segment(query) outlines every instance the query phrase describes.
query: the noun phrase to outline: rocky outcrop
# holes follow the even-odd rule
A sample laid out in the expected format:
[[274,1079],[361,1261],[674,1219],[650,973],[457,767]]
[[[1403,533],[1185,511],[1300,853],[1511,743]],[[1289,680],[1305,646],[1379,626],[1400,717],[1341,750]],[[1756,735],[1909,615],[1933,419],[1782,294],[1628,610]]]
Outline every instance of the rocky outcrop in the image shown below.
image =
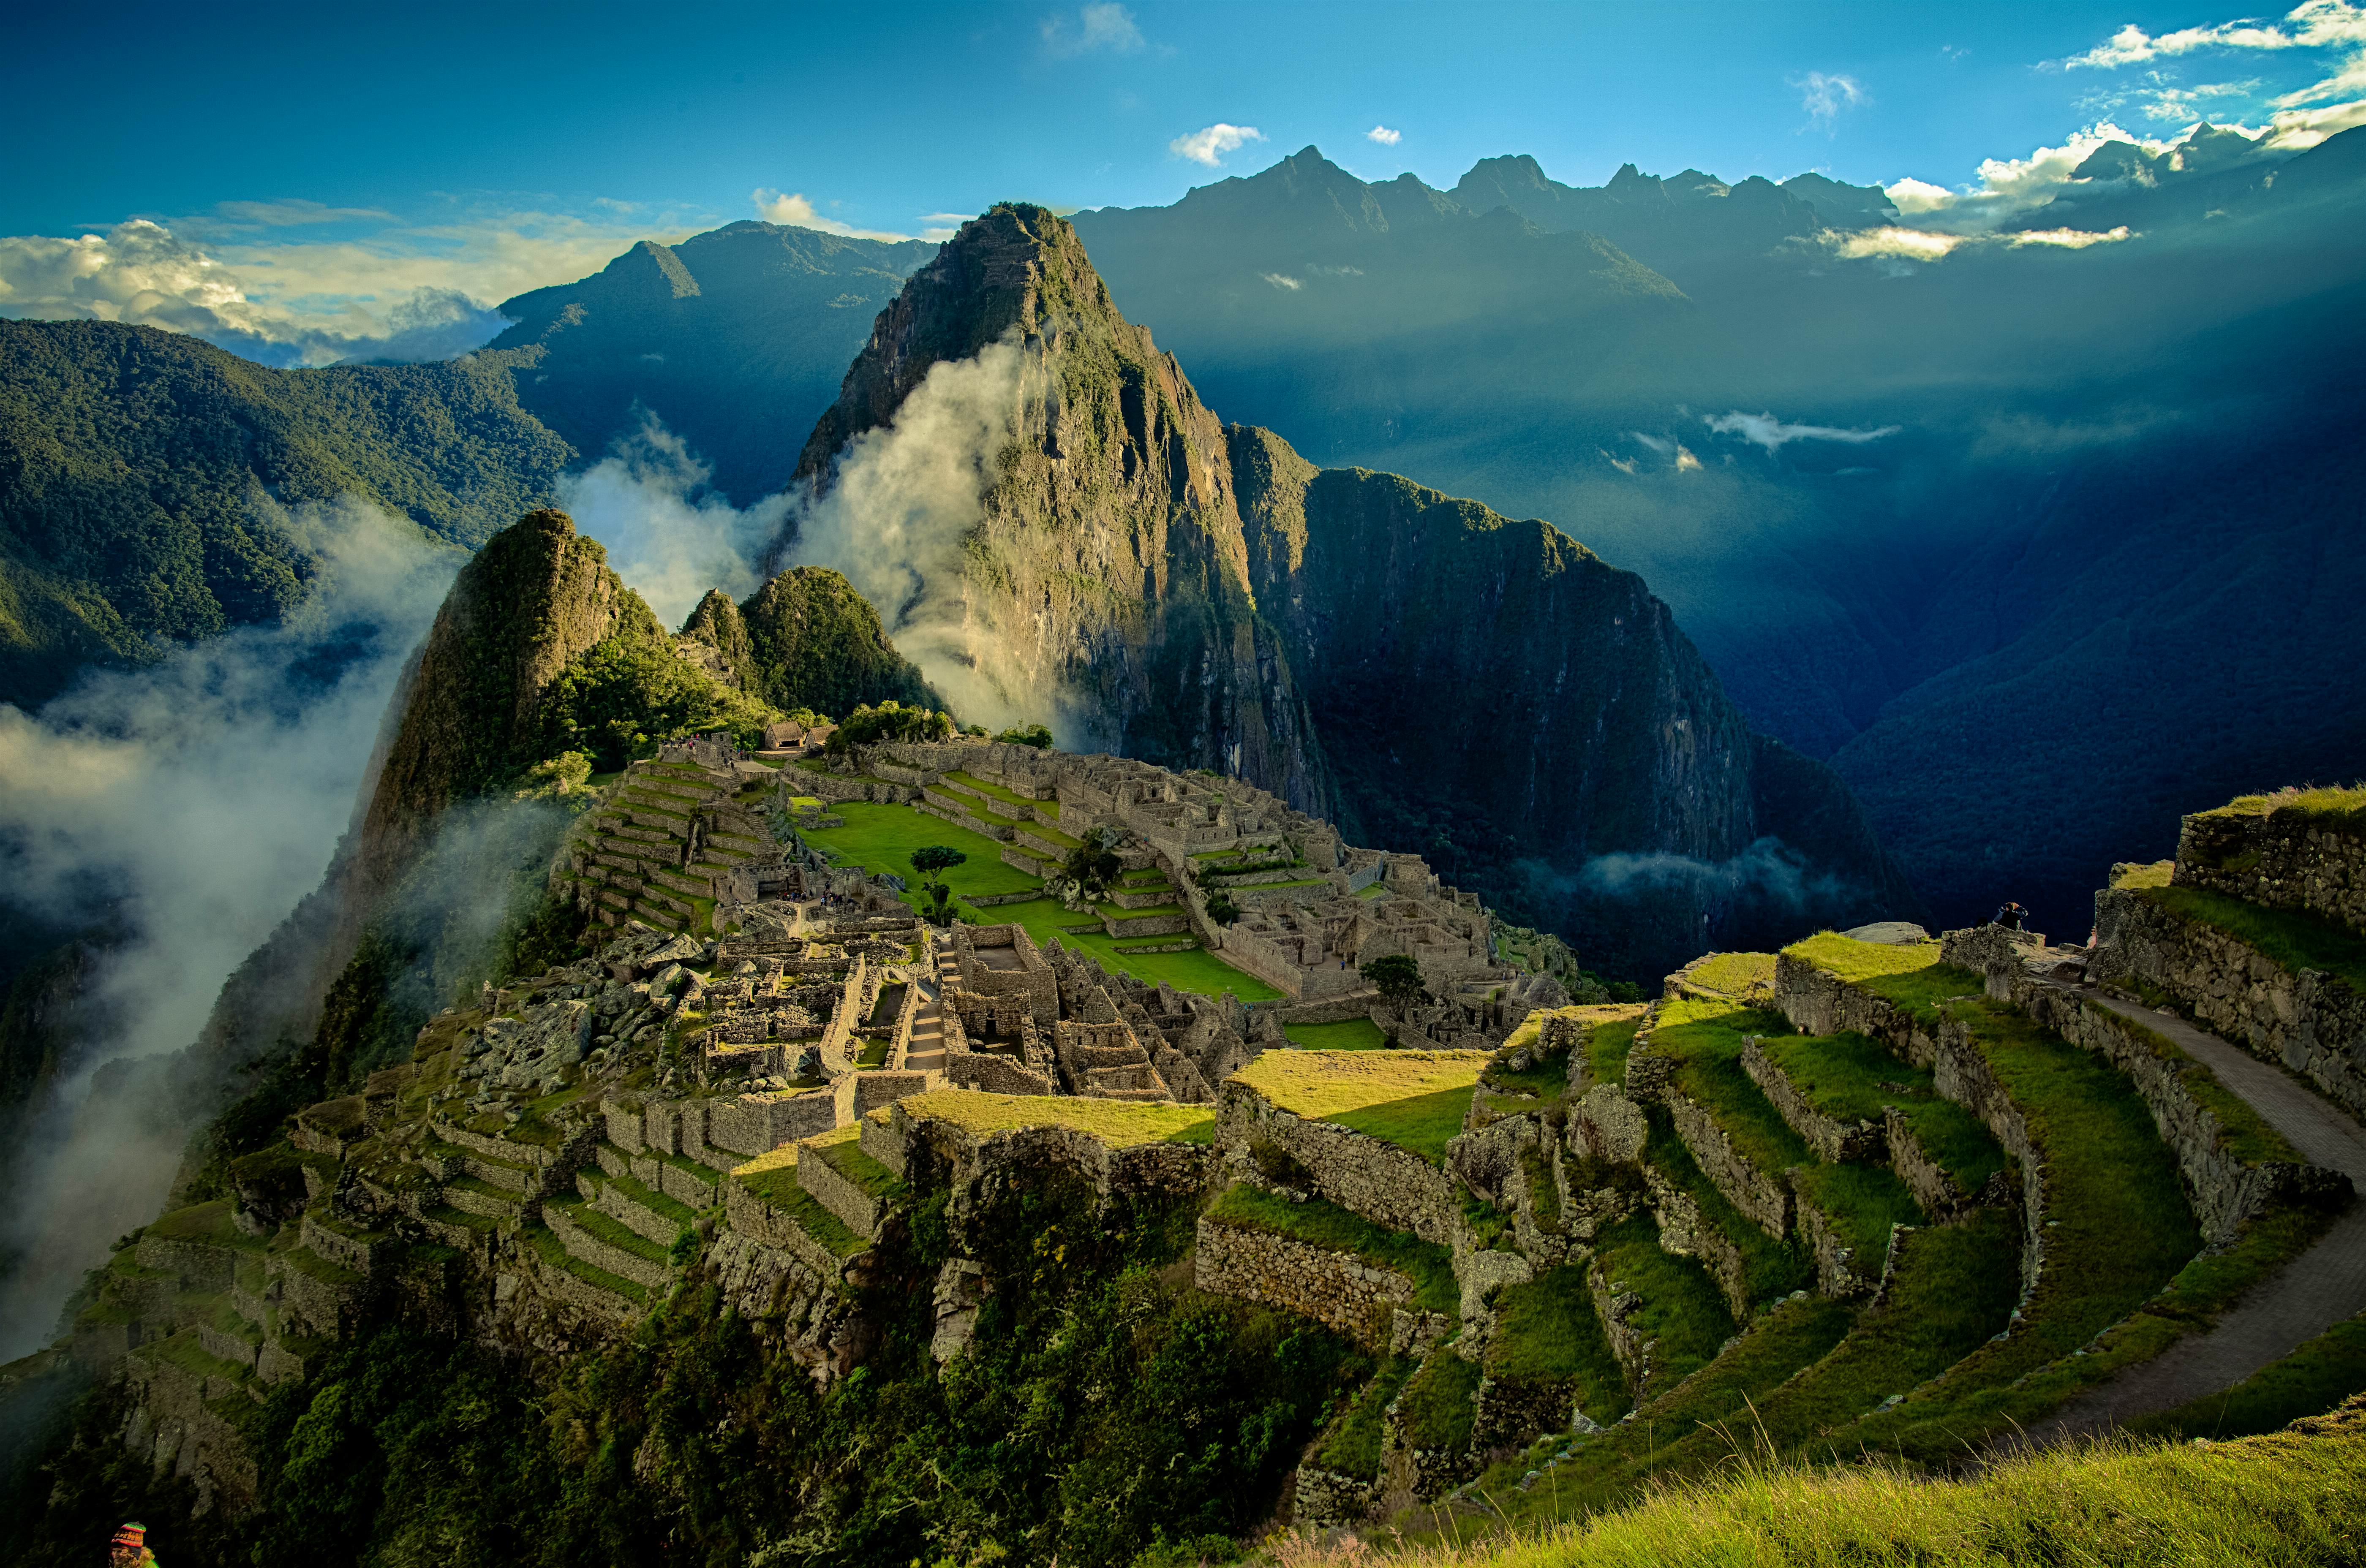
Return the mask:
[[685,634],[712,643],[740,674],[748,690],[783,711],[806,710],[841,720],[858,707],[890,700],[935,708],[943,706],[917,668],[898,653],[882,628],[879,612],[838,572],[826,567],[799,566],[773,577],[742,605],[734,607],[719,594],[710,593],[684,630]]

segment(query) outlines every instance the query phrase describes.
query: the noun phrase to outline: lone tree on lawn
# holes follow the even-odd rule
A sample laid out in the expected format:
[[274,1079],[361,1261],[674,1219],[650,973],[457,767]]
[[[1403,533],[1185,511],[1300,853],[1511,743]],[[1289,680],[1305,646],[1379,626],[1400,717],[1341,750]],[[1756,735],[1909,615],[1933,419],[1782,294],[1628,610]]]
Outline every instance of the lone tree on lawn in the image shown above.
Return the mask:
[[941,872],[966,862],[966,855],[958,849],[943,846],[928,846],[915,850],[908,858],[915,871],[921,875],[929,890],[933,906],[933,918],[938,924],[945,924],[950,890],[941,880]]
[[1358,973],[1378,990],[1385,1002],[1401,1012],[1416,1003],[1430,1001],[1417,960],[1407,955],[1395,953],[1358,966]]

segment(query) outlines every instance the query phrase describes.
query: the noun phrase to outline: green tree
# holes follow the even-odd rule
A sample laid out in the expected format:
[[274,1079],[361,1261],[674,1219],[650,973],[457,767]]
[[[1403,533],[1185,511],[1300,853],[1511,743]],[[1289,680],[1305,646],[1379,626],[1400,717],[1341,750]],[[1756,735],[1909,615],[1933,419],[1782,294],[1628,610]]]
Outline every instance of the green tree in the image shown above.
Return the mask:
[[915,850],[908,858],[915,871],[920,874],[932,902],[934,920],[941,924],[945,923],[947,908],[951,894],[941,879],[942,872],[965,862],[967,857],[963,852],[947,846],[927,846]]
[[1432,999],[1425,987],[1418,961],[1406,954],[1391,954],[1358,966],[1358,973],[1380,991],[1384,1001],[1400,1011]]
[[1040,723],[1008,728],[994,737],[997,743],[1029,746],[1041,750],[1049,750],[1053,745],[1053,735],[1047,727]]
[[1219,890],[1209,894],[1206,902],[1206,912],[1210,920],[1218,924],[1228,926],[1239,918],[1242,911],[1227,890]]

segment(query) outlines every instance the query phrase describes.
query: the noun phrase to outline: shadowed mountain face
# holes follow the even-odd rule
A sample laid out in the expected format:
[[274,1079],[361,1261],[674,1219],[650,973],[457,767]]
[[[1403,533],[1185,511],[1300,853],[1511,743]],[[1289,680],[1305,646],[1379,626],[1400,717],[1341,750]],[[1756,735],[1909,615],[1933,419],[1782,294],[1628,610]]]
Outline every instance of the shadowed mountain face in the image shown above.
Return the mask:
[[[2180,811],[2293,778],[2349,777],[2366,751],[2366,698],[2332,688],[2366,650],[2366,610],[2349,585],[2357,361],[2366,350],[2366,135],[2349,131],[2298,156],[2262,156],[2247,140],[2205,127],[2172,153],[2101,148],[2068,192],[1935,261],[1873,230],[1898,219],[1882,193],[1804,175],[1781,185],[1622,174],[1596,191],[1557,185],[1525,158],[1486,160],[1447,194],[1405,179],[1367,185],[1307,152],[1161,208],[1079,213],[1075,223],[1121,308],[1153,323],[1218,408],[1282,431],[1318,463],[1391,469],[1512,514],[1539,514],[1652,583],[1754,726],[1840,769],[1944,920],[1961,922],[2016,895],[2056,927],[2084,930],[2087,895],[2114,857],[2169,852]],[[1572,268],[1558,259],[1577,244],[1618,263]]]
[[[1170,357],[1117,313],[1067,224],[1039,208],[1003,207],[967,226],[887,311],[806,448],[801,469],[814,495],[794,554],[915,588],[888,629],[941,687],[978,689],[963,710],[1056,712],[1067,744],[1240,775],[1378,841],[1421,851],[1505,912],[1580,935],[1590,961],[1654,974],[1708,939],[1728,944],[1920,908],[1829,769],[1757,739],[1642,579],[1610,566],[1545,522],[1517,522],[1386,474],[1317,470],[1272,431],[1219,424]],[[981,452],[975,511],[940,519],[942,533],[914,532],[901,495],[871,504],[876,475],[909,466],[895,445],[945,428],[938,400],[999,363],[998,434]],[[895,561],[880,560],[879,540],[904,540]]]

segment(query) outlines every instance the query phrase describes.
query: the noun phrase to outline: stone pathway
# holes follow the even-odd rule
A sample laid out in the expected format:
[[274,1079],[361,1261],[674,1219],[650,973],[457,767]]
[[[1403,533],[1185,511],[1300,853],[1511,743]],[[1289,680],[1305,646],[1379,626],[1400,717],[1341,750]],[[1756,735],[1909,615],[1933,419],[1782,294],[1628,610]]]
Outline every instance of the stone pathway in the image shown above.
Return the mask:
[[[2243,1296],[2208,1332],[2182,1338],[2156,1359],[2129,1368],[2078,1397],[2028,1435],[2041,1446],[2093,1433],[2123,1421],[2168,1410],[2234,1386],[2334,1326],[2366,1310],[2366,1203],[2337,1220],[2314,1247]],[[2366,1195],[2366,1131],[2336,1107],[2248,1052],[2172,1015],[2082,989],[2082,997],[2164,1035],[2214,1071],[2222,1084],[2249,1103],[2310,1162],[2343,1173]]]

